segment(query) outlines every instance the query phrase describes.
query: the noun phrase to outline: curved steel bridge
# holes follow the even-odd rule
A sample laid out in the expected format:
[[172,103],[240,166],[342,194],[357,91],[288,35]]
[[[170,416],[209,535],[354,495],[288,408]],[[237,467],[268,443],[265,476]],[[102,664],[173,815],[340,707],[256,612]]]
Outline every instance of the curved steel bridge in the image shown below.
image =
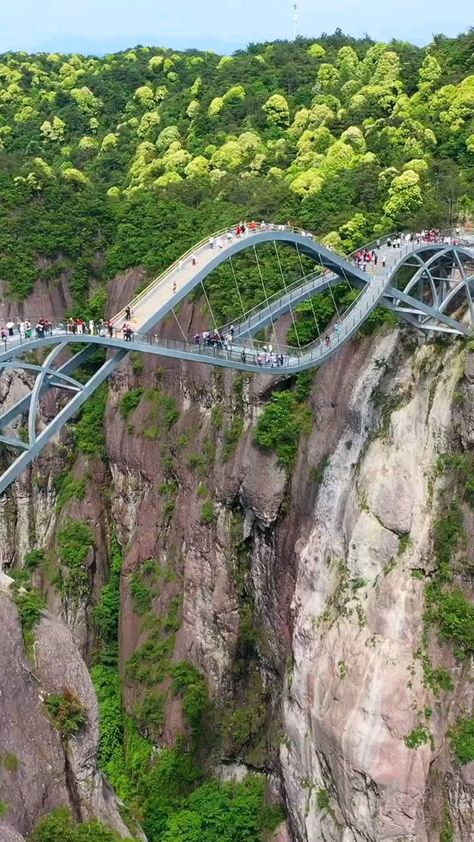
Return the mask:
[[[261,223],[237,238],[228,228],[195,246],[131,301],[133,336],[130,342],[119,337],[125,318],[125,308],[112,319],[115,329],[113,337],[66,333],[66,326],[55,328],[48,336],[27,340],[17,337],[9,340],[0,356],[0,370],[25,370],[37,375],[32,391],[0,415],[0,443],[22,451],[0,478],[0,494],[14,481],[121,362],[129,351],[136,351],[269,375],[292,374],[321,365],[357,332],[376,306],[382,305],[397,313],[402,319],[422,331],[467,335],[474,323],[474,311],[471,291],[474,287],[474,249],[466,242],[445,237],[443,242],[403,242],[400,248],[388,247],[386,237],[378,250],[378,265],[367,271],[315,241],[311,234],[285,226]],[[273,243],[283,284],[281,291],[233,323],[234,339],[229,349],[198,344],[184,335],[182,340],[162,340],[152,330],[217,267],[238,253],[255,247],[262,243]],[[303,348],[283,348],[274,340],[279,357],[277,370],[274,355],[270,366],[264,350],[252,337],[261,329],[275,323],[302,302],[327,290],[342,281],[346,281],[359,291],[351,306],[323,338]],[[279,242],[314,260],[317,270],[289,286],[285,284],[277,247]],[[53,419],[38,433],[37,429],[40,400],[50,389],[60,389],[72,395]],[[109,350],[108,358],[85,384],[73,377],[74,373],[99,346]],[[28,434],[24,440],[8,432],[9,426],[28,413]],[[41,365],[30,361],[32,351],[47,347],[51,349]],[[60,365],[55,365],[72,344],[85,346]]]

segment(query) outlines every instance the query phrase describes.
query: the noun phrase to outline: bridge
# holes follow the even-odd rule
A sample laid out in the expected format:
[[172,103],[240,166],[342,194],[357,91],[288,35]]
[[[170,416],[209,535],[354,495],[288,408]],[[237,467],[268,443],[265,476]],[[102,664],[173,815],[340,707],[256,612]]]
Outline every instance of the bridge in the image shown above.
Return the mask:
[[[198,243],[134,298],[130,305],[132,334],[128,341],[123,335],[127,307],[113,317],[110,336],[70,333],[66,324],[57,324],[47,335],[26,339],[20,335],[9,337],[0,356],[0,373],[9,370],[22,370],[36,375],[33,390],[0,414],[0,443],[20,453],[0,477],[0,494],[6,490],[119,365],[130,351],[134,351],[268,375],[297,373],[324,363],[354,336],[377,306],[387,307],[406,322],[424,333],[440,333],[461,336],[470,334],[474,318],[472,291],[474,287],[474,248],[465,240],[446,234],[435,242],[422,239],[402,240],[398,247],[393,247],[393,235],[369,246],[377,249],[378,261],[376,265],[355,262],[318,243],[310,233],[282,225],[252,223],[237,237],[235,228],[225,229]],[[262,283],[265,299],[252,310],[243,313],[230,325],[214,325],[215,336],[229,336],[227,341],[203,341],[186,335],[176,313],[180,304],[199,287],[212,316],[212,308],[203,282],[213,271],[240,253],[249,251],[254,254]],[[351,291],[352,302],[342,315],[335,306],[333,323],[313,342],[303,347],[282,346],[275,326],[282,317],[289,313],[295,325],[295,308],[342,283],[346,283]],[[281,274],[281,286],[277,294],[267,295],[256,248],[269,243],[275,250],[275,271]],[[43,430],[38,431],[40,401],[51,389],[59,389],[69,398]],[[292,248],[300,261],[302,278],[290,284],[286,284],[278,249],[279,244]],[[98,347],[108,351],[107,359],[85,384],[73,376]],[[171,340],[163,339],[156,331],[162,320],[173,316],[181,336]],[[21,436],[10,430],[28,415],[27,435]],[[32,353],[45,348],[49,350],[41,364],[32,360]],[[316,270],[304,274],[303,258],[311,258]],[[264,329],[270,333],[266,342],[258,342],[254,336]],[[238,293],[238,281],[231,266]]]

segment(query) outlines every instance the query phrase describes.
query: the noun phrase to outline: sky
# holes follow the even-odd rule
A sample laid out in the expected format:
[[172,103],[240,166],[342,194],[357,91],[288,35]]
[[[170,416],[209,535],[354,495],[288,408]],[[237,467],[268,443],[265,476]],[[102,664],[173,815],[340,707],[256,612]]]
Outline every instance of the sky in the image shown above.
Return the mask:
[[[140,44],[166,47],[212,49],[220,53],[227,53],[253,42],[292,37],[291,0],[158,0],[0,0],[0,52],[7,50],[81,52],[102,54]],[[429,43],[433,34],[456,35],[474,24],[474,5],[471,0],[459,0],[451,5],[447,0],[337,0],[299,0],[299,34],[316,38],[322,32],[333,32],[338,26],[346,33],[357,36],[366,33],[377,40],[389,40],[394,37],[420,44]]]

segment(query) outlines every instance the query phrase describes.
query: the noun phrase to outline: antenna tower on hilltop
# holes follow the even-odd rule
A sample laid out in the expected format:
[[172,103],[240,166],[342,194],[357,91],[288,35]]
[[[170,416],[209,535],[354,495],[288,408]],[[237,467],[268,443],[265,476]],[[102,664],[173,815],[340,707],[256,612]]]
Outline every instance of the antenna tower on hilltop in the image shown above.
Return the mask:
[[291,0],[292,11],[293,23],[293,41],[298,37],[299,9],[298,4],[298,0]]

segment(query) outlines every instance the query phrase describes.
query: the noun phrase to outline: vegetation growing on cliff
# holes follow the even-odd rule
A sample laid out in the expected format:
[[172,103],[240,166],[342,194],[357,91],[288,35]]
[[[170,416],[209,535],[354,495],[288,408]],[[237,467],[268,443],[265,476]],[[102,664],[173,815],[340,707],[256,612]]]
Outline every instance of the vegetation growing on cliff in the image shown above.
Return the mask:
[[120,838],[119,834],[97,821],[87,822],[78,825],[67,807],[60,807],[48,815],[40,819],[36,827],[28,837],[28,842],[119,842]]
[[262,413],[259,417],[254,432],[255,441],[261,448],[272,450],[277,454],[279,466],[288,470],[293,466],[297,454],[299,441],[301,434],[310,432],[312,424],[312,414],[309,406],[305,403],[306,393],[302,393],[298,387],[294,390],[289,390],[273,393],[270,400],[265,406]]
[[[179,603],[172,599],[167,615],[160,619],[145,610],[142,617],[149,630],[149,637],[128,662],[125,681],[133,676],[138,685],[147,688],[133,718],[124,711],[122,696],[122,683],[118,670],[118,648],[113,641],[118,633],[118,623],[121,553],[118,543],[113,538],[111,579],[103,590],[95,615],[102,640],[92,674],[99,701],[101,721],[100,752],[101,767],[125,804],[125,815],[133,829],[133,815],[141,821],[150,842],[174,842],[178,838],[186,839],[192,831],[197,842],[213,840],[217,842],[260,842],[265,832],[273,829],[281,818],[280,808],[265,804],[265,782],[263,778],[251,776],[241,784],[223,784],[209,777],[202,765],[204,740],[209,739],[206,720],[211,710],[206,680],[194,666],[185,661],[171,663],[175,632],[179,624]],[[158,738],[164,721],[165,693],[155,691],[166,679],[171,681],[171,691],[181,702],[189,733],[178,738],[173,748],[165,748],[155,757],[152,741],[142,736],[137,727]],[[168,578],[166,570],[151,559],[143,565],[144,575],[157,586]],[[44,842],[40,836],[35,842]]]

